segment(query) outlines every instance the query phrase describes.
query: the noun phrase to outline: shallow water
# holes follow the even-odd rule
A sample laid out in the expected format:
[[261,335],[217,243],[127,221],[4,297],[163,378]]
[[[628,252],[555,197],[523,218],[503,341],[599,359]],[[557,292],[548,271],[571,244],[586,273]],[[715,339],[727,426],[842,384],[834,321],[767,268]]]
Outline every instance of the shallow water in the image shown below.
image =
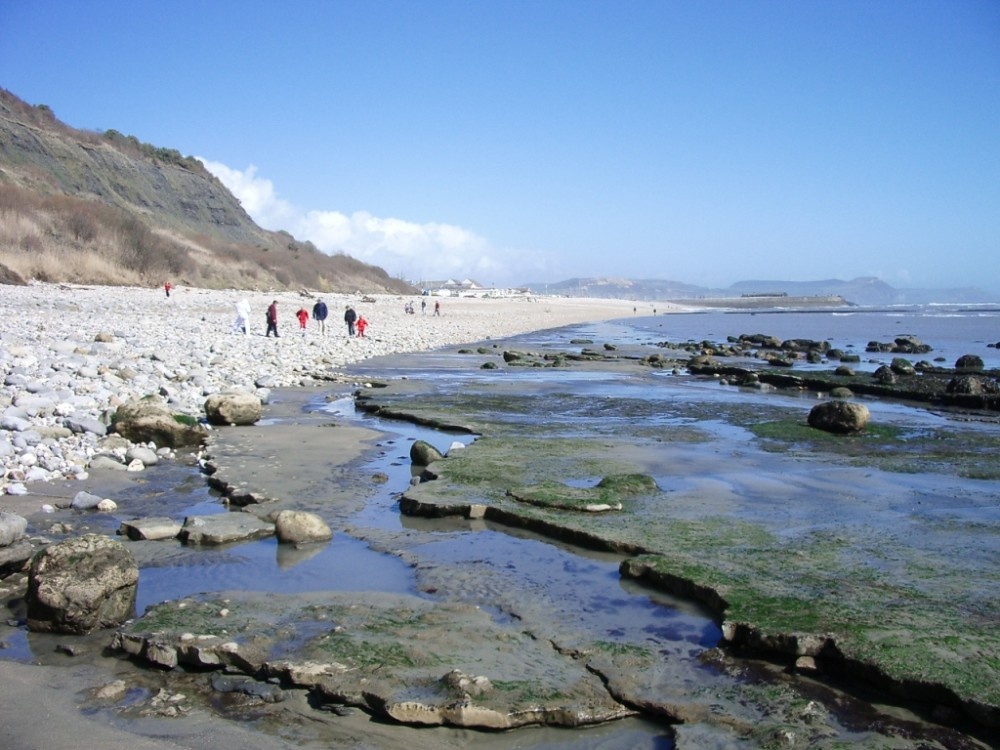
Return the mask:
[[[388,423],[355,411],[350,397],[328,403],[319,400],[311,407],[369,427],[374,423],[385,433],[372,457],[359,463],[359,474],[385,473],[389,479],[361,511],[350,517],[347,532],[335,528],[332,542],[298,549],[278,544],[274,538],[233,545],[196,547],[176,542],[127,542],[140,564],[137,613],[158,602],[204,593],[241,590],[304,593],[312,591],[384,591],[432,596],[420,582],[447,566],[464,567],[485,561],[506,579],[493,590],[478,590],[475,599],[500,622],[511,622],[511,613],[499,605],[502,592],[536,590],[548,606],[548,615],[561,611],[566,622],[577,622],[582,613],[597,627],[611,632],[622,629],[621,618],[626,618],[630,636],[688,656],[719,639],[718,627],[700,609],[618,578],[619,557],[576,550],[528,535],[515,536],[492,530],[403,518],[398,511],[398,496],[413,477],[408,452],[413,439],[426,440],[443,452],[473,440],[472,435],[455,435],[404,423]],[[147,471],[146,482],[115,497],[120,511],[104,515],[59,511],[45,518],[49,523],[72,522],[78,534],[84,519],[88,529],[113,535],[122,520],[150,515],[169,516],[181,521],[187,516],[229,512],[194,469],[170,464]],[[627,739],[631,748],[671,748],[661,724],[631,718],[611,728],[595,728],[561,740],[559,730],[520,730],[515,744],[490,742],[491,747],[609,747]],[[4,638],[8,647],[0,651],[0,659],[31,661],[48,658],[53,638],[30,635],[21,627]],[[358,537],[400,533],[408,536],[407,560],[377,550]]]
[[848,311],[822,312],[783,311],[686,313],[634,318],[614,324],[596,324],[588,330],[599,340],[605,335],[618,339],[623,329],[626,336],[650,342],[665,340],[672,342],[703,341],[725,342],[726,337],[757,333],[776,336],[782,339],[803,338],[829,342],[831,346],[861,355],[860,369],[873,369],[892,360],[893,354],[865,352],[869,341],[892,342],[896,337],[913,335],[932,347],[932,352],[920,355],[905,355],[913,361],[943,359],[942,365],[952,367],[957,358],[965,354],[979,354],[988,369],[1000,368],[1000,351],[995,347],[1000,341],[1000,309],[995,306],[926,306],[900,309],[856,309]]
[[148,605],[197,593],[232,590],[277,592],[290,594],[317,591],[385,591],[404,594],[414,590],[413,570],[395,557],[375,552],[365,543],[343,534],[336,534],[332,541],[324,545],[312,545],[301,548],[279,544],[274,537],[247,543],[200,549],[195,553],[182,555],[180,559],[143,567],[140,577],[136,610],[143,613]]
[[[303,592],[381,590],[460,598],[483,607],[500,622],[522,620],[562,641],[602,638],[654,646],[695,686],[733,684],[736,678],[706,672],[697,656],[719,641],[719,627],[700,608],[620,579],[617,556],[589,552],[485,523],[454,519],[435,520],[400,517],[397,500],[413,476],[408,454],[413,439],[427,440],[444,453],[457,441],[467,445],[474,438],[380,419],[355,412],[352,398],[317,403],[310,408],[385,432],[372,455],[358,463],[358,474],[384,473],[389,479],[328,545],[289,551],[272,539],[221,548],[191,548],[170,541],[135,545],[141,564],[138,612],[153,603],[208,591],[239,590]],[[672,447],[671,463],[649,468],[662,489],[669,491],[677,518],[697,517],[709,501],[723,513],[768,526],[790,537],[867,525],[872,547],[916,536],[929,553],[966,555],[969,567],[987,573],[997,567],[996,551],[982,548],[992,537],[970,542],[968,526],[1000,522],[1000,482],[970,482],[933,475],[902,475],[836,465],[803,464],[796,457],[760,452],[747,429],[710,414],[722,405],[785,407],[807,411],[816,397],[748,391],[656,372],[625,380],[614,373],[577,370],[520,370],[511,374],[470,368],[469,356],[443,351],[408,358],[366,362],[351,369],[360,377],[382,378],[397,375],[432,379],[443,391],[485,392],[502,382],[515,389],[533,387],[571,395],[577,406],[568,412],[539,411],[536,420],[566,431],[617,430],[641,419],[660,427],[694,425],[713,440]],[[192,469],[170,465],[149,472],[149,484],[119,498],[117,515],[85,517],[96,528],[112,534],[122,518],[152,515],[184,516],[228,511]],[[550,730],[520,730],[505,743],[491,737],[490,747],[670,747],[664,728],[652,722],[631,721],[561,737]],[[632,324],[613,323],[520,337],[511,348],[563,348],[571,337],[635,341]],[[868,405],[877,419],[930,428],[947,419],[921,408],[873,401]],[[16,634],[0,658],[31,659],[32,642]],[[644,410],[625,417],[614,413],[625,402],[645,404]],[[476,568],[476,576],[456,578],[456,572]],[[892,567],[892,560],[872,560],[870,564]],[[575,477],[580,485],[599,478]],[[734,333],[757,331],[736,325]],[[76,522],[83,516],[66,511]],[[801,329],[790,335],[809,337]]]
[[701,650],[715,646],[721,638],[721,632],[708,613],[696,605],[648,588],[636,582],[621,578],[619,571],[620,556],[593,552],[555,543],[525,532],[486,526],[481,530],[462,533],[451,533],[412,549],[428,570],[436,565],[476,566],[487,572],[480,589],[466,593],[474,603],[510,601],[514,592],[531,600],[531,615],[522,609],[517,613],[520,618],[545,619],[554,630],[579,630],[581,638],[613,639],[650,646],[661,652],[693,659]]
[[[918,470],[905,473],[883,471],[862,460],[859,466],[834,456],[812,461],[797,451],[766,452],[746,427],[731,422],[726,415],[738,410],[744,424],[756,411],[773,419],[773,409],[797,411],[804,418],[817,399],[816,394],[750,390],[721,385],[718,381],[679,376],[663,371],[622,374],[558,368],[509,368],[491,372],[476,369],[485,354],[434,353],[432,365],[419,356],[389,364],[391,375],[432,381],[435,398],[444,396],[449,407],[464,404],[475,410],[479,398],[485,410],[508,395],[538,406],[536,410],[519,403],[511,423],[546,429],[555,436],[626,434],[630,430],[688,426],[711,436],[709,442],[671,442],[660,465],[651,459],[646,469],[670,498],[672,518],[701,519],[707,512],[756,524],[792,545],[845,537],[853,542],[840,553],[840,563],[865,567],[932,592],[939,588],[938,574],[927,576],[925,571],[964,570],[985,607],[999,595],[1000,556],[997,551],[1000,482]],[[622,321],[581,326],[518,337],[508,348],[529,351],[572,349],[571,339],[589,339],[593,349],[606,342],[621,346],[659,339]],[[916,434],[956,426],[955,415],[933,411],[922,405],[864,399],[875,422],[896,425]],[[497,568],[500,578],[505,575],[503,550],[484,543],[490,554],[458,560]],[[958,336],[949,356],[976,351],[989,365],[993,348],[977,350]],[[995,435],[1000,426],[988,420],[981,423],[962,423],[962,429]],[[777,326],[746,327],[738,320],[731,331],[775,333]],[[369,362],[355,368],[360,374],[376,377],[383,363]],[[591,486],[599,477],[559,477],[573,486]],[[825,338],[795,327],[787,336]],[[894,319],[898,334],[921,332]],[[490,594],[502,600],[503,588],[499,583]],[[705,316],[671,316],[662,319],[676,325],[676,318]],[[530,575],[521,580],[521,585],[534,585]],[[813,321],[824,326],[831,320],[814,317]],[[679,649],[690,631],[671,647]],[[887,362],[893,355],[877,355]]]

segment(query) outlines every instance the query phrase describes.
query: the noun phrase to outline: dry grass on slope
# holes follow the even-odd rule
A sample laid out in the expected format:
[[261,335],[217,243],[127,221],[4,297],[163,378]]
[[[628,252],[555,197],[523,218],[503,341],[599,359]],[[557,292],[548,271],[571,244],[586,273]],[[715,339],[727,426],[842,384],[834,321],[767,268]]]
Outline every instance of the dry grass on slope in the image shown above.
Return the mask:
[[213,288],[274,289],[308,288],[329,292],[410,292],[409,284],[389,277],[383,270],[345,256],[326,256],[309,243],[299,242],[285,233],[271,233],[272,243],[252,245],[232,242],[205,235],[191,236],[154,227],[134,214],[96,201],[63,195],[45,195],[8,184],[0,184],[0,283],[23,283],[29,280],[91,284],[143,286],[158,285],[167,280],[186,285]]

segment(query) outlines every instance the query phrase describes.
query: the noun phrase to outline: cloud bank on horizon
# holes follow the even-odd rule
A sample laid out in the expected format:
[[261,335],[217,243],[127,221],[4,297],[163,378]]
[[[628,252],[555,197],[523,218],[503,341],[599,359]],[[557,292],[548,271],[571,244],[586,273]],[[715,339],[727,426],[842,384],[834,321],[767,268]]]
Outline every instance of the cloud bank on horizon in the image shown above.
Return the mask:
[[344,253],[364,262],[382,267],[391,275],[414,282],[434,280],[473,278],[481,284],[503,286],[516,284],[509,262],[518,260],[518,272],[544,272],[544,267],[536,258],[529,261],[524,254],[511,250],[501,253],[484,238],[465,228],[447,223],[418,223],[398,218],[377,217],[366,211],[356,211],[348,215],[340,211],[301,208],[280,197],[271,180],[260,175],[253,164],[241,170],[198,156],[205,167],[229,189],[256,223],[268,230],[285,230],[300,240],[309,240],[321,251],[328,254]]

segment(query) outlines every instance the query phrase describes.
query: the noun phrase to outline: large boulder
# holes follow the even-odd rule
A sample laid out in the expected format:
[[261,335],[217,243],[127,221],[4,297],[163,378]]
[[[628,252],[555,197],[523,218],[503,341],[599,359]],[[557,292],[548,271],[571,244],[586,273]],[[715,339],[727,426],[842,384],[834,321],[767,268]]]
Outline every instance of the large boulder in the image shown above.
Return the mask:
[[427,466],[434,462],[443,459],[443,454],[426,441],[420,440],[416,440],[412,445],[410,451],[410,457],[412,465],[421,466]]
[[883,385],[895,385],[898,381],[898,377],[891,367],[886,365],[882,365],[873,372],[873,379]]
[[291,510],[282,510],[275,517],[275,532],[280,543],[296,544],[329,541],[332,537],[332,531],[325,521],[319,516],[313,513]]
[[859,432],[865,429],[870,419],[870,414],[868,408],[861,404],[840,400],[833,400],[818,404],[811,409],[808,418],[808,424],[815,428],[839,434],[847,434]]
[[892,359],[890,366],[890,368],[895,374],[907,376],[916,374],[916,369],[910,361],[904,358],[897,357]]
[[973,354],[966,354],[959,357],[955,363],[955,369],[969,371],[967,370],[982,371],[984,368],[984,362],[980,356]]
[[921,354],[932,351],[932,347],[924,343],[915,336],[909,335],[905,335],[900,337],[895,338],[893,351],[899,353]]
[[209,395],[204,404],[204,409],[209,423],[216,425],[251,425],[259,421],[262,415],[262,403],[260,398],[256,395],[244,392],[226,392]]
[[145,443],[152,442],[159,446],[172,448],[201,445],[207,440],[208,432],[204,427],[189,417],[176,417],[158,396],[147,396],[140,399],[133,399],[118,407],[114,417],[113,427],[115,432],[135,443]]
[[89,534],[49,546],[33,558],[30,567],[26,599],[28,628],[33,631],[84,634],[97,629],[119,626],[133,616],[136,598],[139,572],[135,559],[124,544],[101,535]]

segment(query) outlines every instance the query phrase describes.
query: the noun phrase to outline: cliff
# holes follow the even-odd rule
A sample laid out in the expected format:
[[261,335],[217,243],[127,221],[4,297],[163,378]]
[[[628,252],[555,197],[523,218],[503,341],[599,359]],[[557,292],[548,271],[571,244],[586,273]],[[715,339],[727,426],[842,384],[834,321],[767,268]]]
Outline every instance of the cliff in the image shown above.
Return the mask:
[[409,284],[390,277],[384,270],[341,254],[330,256],[284,232],[270,232],[256,225],[234,196],[198,160],[168,148],[157,147],[112,130],[101,133],[74,129],[59,121],[47,106],[32,106],[0,88],[0,280],[28,279],[113,284],[161,283],[165,276],[190,285],[271,288],[303,288],[339,292],[413,292]]

